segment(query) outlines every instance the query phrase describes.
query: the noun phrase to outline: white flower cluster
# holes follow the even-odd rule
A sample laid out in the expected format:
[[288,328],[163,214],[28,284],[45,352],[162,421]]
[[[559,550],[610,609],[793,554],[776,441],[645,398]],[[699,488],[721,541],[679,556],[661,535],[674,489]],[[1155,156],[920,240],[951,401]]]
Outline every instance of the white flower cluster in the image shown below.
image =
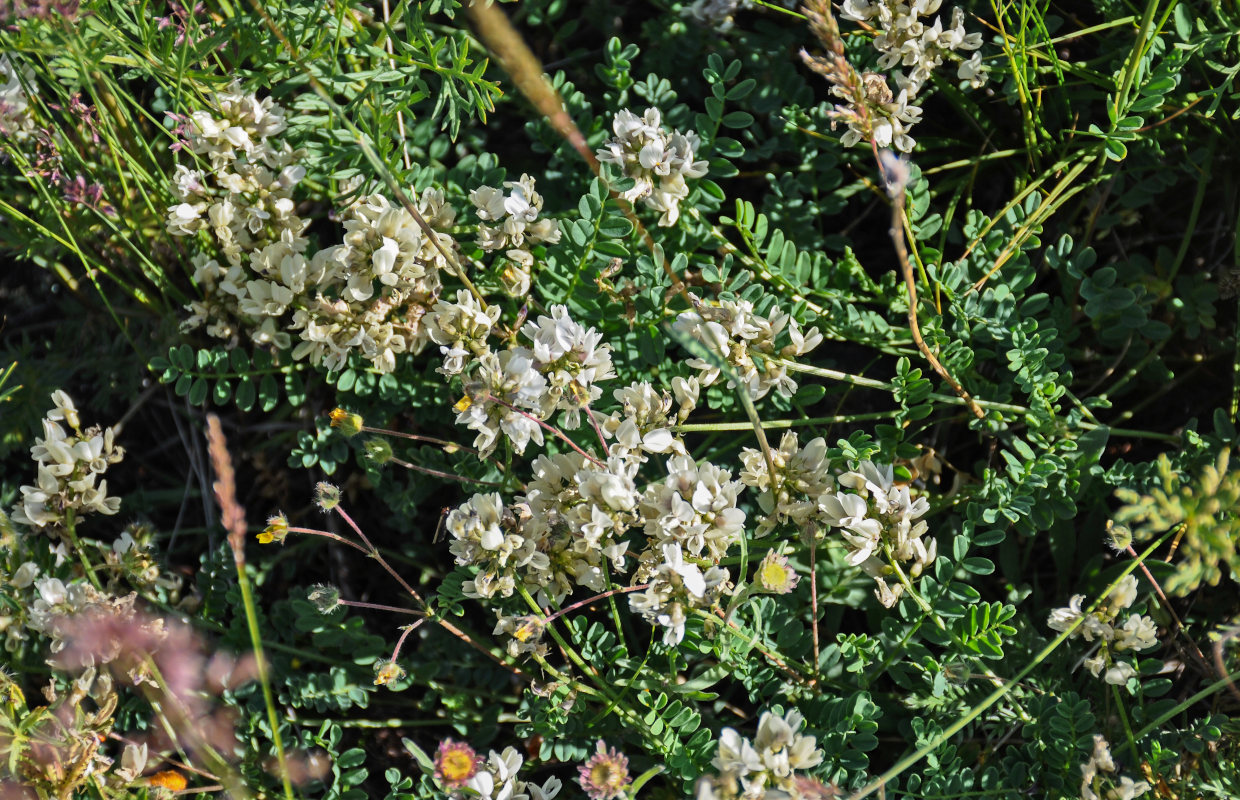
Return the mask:
[[[42,530],[55,538],[68,513],[78,516],[88,513],[116,514],[120,506],[120,498],[107,496],[107,481],[101,478],[110,465],[123,459],[124,449],[114,445],[114,429],[94,427],[82,431],[77,410],[67,394],[59,390],[51,394],[54,407],[43,421],[43,438],[36,438],[30,454],[38,464],[36,486],[21,486],[22,499],[14,508],[12,520]],[[70,427],[67,432],[61,423]]]
[[731,728],[722,729],[719,738],[719,749],[712,763],[719,774],[703,776],[696,785],[696,800],[763,800],[784,800],[801,796],[800,784],[814,780],[797,773],[813,768],[822,762],[823,754],[816,746],[816,738],[798,733],[804,719],[798,711],[790,710],[781,716],[768,711],[761,716],[756,737],[752,742]]
[[505,288],[512,296],[519,297],[529,293],[534,257],[529,249],[534,245],[559,243],[561,236],[558,220],[537,218],[543,207],[543,197],[534,190],[535,179],[524,173],[519,180],[504,182],[503,187],[510,190],[506,196],[503,190],[484,185],[471,192],[470,199],[483,223],[492,222],[496,225],[479,224],[477,246],[488,252],[503,250],[512,263],[503,275]]
[[429,237],[406,208],[377,193],[357,200],[344,212],[345,241],[315,253],[305,285],[316,289],[313,299],[308,299],[294,313],[292,328],[300,331],[301,341],[293,351],[294,358],[306,357],[333,370],[344,366],[351,351],[358,351],[380,371],[394,371],[396,355],[420,353],[430,339],[422,319],[441,293],[440,270],[450,269],[446,253],[452,253],[457,245],[447,232],[456,216],[440,191],[429,189],[413,200],[419,215],[437,232]]
[[[920,19],[938,12],[942,0],[843,0],[840,13],[843,18],[867,24],[878,31],[872,43],[880,54],[878,65],[884,69],[896,69],[891,75],[898,91],[894,94],[883,75],[865,72],[863,79],[868,109],[850,118],[849,130],[840,141],[846,147],[871,137],[880,148],[891,147],[909,153],[916,144],[908,132],[921,118],[921,110],[916,103],[918,94],[934,70],[957,51],[976,51],[984,43],[981,34],[965,32],[963,10],[955,8],[948,26],[939,15],[930,25]],[[971,58],[962,61],[958,69],[959,78],[970,82],[973,88],[981,88],[987,76],[979,53],[975,52]],[[832,92],[855,102],[846,89],[837,86]]]
[[[774,306],[765,317],[756,312],[749,300],[720,301],[719,305],[709,305],[695,295],[689,295],[695,310],[681,313],[674,324],[674,329],[699,341],[719,360],[731,365],[753,400],[763,397],[773,389],[785,397],[791,397],[797,390],[797,383],[788,376],[786,368],[769,360],[775,358],[793,359],[808,353],[820,344],[823,337],[816,328],[805,332],[791,315]],[[686,364],[701,371],[700,380],[702,386],[713,385],[719,378],[722,370],[717,362],[691,357]],[[790,343],[777,348],[777,341],[786,329]],[[728,387],[735,387],[734,379],[729,379]],[[763,362],[760,368],[757,358]]]
[[1122,625],[1115,625],[1120,613],[1131,606],[1137,597],[1138,582],[1134,575],[1129,574],[1120,581],[1105,602],[1092,613],[1086,614],[1082,609],[1085,599],[1084,595],[1075,595],[1071,598],[1069,606],[1052,611],[1047,624],[1052,629],[1061,632],[1066,631],[1080,620],[1080,625],[1072,636],[1079,636],[1087,642],[1099,642],[1097,651],[1083,662],[1095,678],[1102,674],[1107,683],[1123,686],[1138,673],[1130,662],[1115,658],[1120,652],[1145,650],[1157,644],[1157,626],[1151,618],[1136,613],[1128,615]]
[[904,591],[903,582],[888,584],[894,569],[888,558],[905,565],[907,578],[916,578],[937,558],[937,543],[927,535],[928,524],[920,518],[930,510],[926,498],[913,499],[908,487],[895,485],[893,468],[864,461],[837,477],[829,475],[825,439],[816,438],[799,448],[797,434],[788,432],[772,455],[777,477],[773,485],[763,453],[747,448],[741,454],[744,469],[740,479],[747,485],[761,490],[759,504],[768,517],[759,527],[759,535],[767,533],[778,524],[790,521],[809,536],[816,536],[823,525],[839,529],[842,540],[848,550],[847,563],[861,567],[877,583],[876,596],[885,607],[893,607]]
[[696,406],[701,386],[696,378],[687,379],[676,377],[672,379],[673,390],[678,408],[674,421],[672,414],[673,398],[665,391],[659,392],[650,383],[638,382],[613,392],[613,398],[621,404],[621,410],[599,420],[604,435],[615,440],[610,449],[612,455],[627,455],[640,451],[651,454],[673,453],[684,456],[687,452],[682,440],[673,434],[670,426],[683,421]]
[[522,532],[538,543],[541,551],[549,555],[550,565],[540,574],[532,575],[528,582],[539,587],[541,595],[559,602],[570,593],[574,584],[600,593],[606,589],[606,558],[617,572],[622,571],[628,542],[619,539],[637,519],[638,494],[634,481],[638,462],[614,457],[601,466],[574,452],[536,458],[533,465],[534,478],[527,483],[525,495],[516,499],[529,509],[530,517]]
[[646,533],[654,547],[660,547],[665,544],[676,544],[692,556],[718,562],[743,535],[746,513],[737,507],[738,497],[744,486],[739,480],[731,480],[731,473],[708,462],[698,465],[690,455],[675,455],[666,463],[667,477],[664,481],[650,485],[642,495],[641,509]]
[[482,357],[491,351],[487,341],[503,310],[497,305],[484,306],[466,290],[458,290],[455,302],[440,297],[423,321],[428,334],[432,341],[439,345],[443,358],[443,364],[437,371],[449,377],[461,374],[470,358]]
[[[71,627],[70,622],[79,627],[92,618],[126,621],[135,621],[138,617],[136,606],[137,594],[133,593],[119,597],[97,589],[84,578],[62,580],[52,575],[42,575],[38,566],[31,560],[19,566],[6,581],[18,594],[22,608],[16,615],[0,617],[0,628],[6,633],[5,650],[15,651],[30,631],[48,640],[50,654],[62,653],[67,643],[65,638]],[[93,654],[93,664],[108,663],[123,655],[120,643],[112,643]],[[144,623],[145,631],[157,637],[165,635],[161,620]],[[135,663],[130,677],[140,676],[146,667]]]
[[1146,793],[1151,787],[1146,781],[1135,781],[1127,776],[1117,776],[1118,770],[1111,755],[1108,742],[1102,735],[1095,734],[1093,738],[1093,749],[1090,759],[1081,765],[1082,779],[1080,794],[1081,800],[1132,800]]
[[600,593],[606,586],[604,559],[610,559],[614,570],[622,571],[627,544],[619,538],[637,519],[638,494],[633,479],[638,463],[615,457],[601,466],[576,453],[538,457],[533,464],[534,477],[527,485],[525,495],[506,508],[499,494],[478,494],[449,514],[445,527],[453,538],[450,549],[459,565],[477,565],[480,572],[463,586],[466,596],[485,598],[512,596],[518,585],[536,593],[540,603],[560,602],[578,585]]
[[599,162],[615,164],[628,177],[634,180],[634,186],[620,195],[628,202],[642,200],[646,206],[661,213],[659,226],[673,226],[679,217],[679,204],[690,192],[685,178],[699,178],[706,175],[708,164],[703,160],[694,160],[701,139],[692,131],[684,134],[674,130],[669,135],[661,128],[661,112],[656,108],[650,108],[640,117],[627,109],[620,110],[613,119],[614,136],[598,150]]
[[491,750],[474,775],[467,780],[461,790],[452,792],[454,797],[466,797],[477,800],[552,800],[560,791],[563,783],[553,775],[540,785],[519,779],[519,771],[525,758],[514,747],[508,747],[501,753]]
[[[700,389],[696,379],[674,379],[675,398],[643,382],[612,391],[620,410],[593,416],[597,432],[611,444],[605,461],[578,452],[538,456],[524,493],[507,506],[498,494],[478,494],[449,514],[446,525],[457,564],[478,567],[477,575],[463,587],[467,595],[484,598],[509,597],[520,587],[537,594],[540,604],[559,603],[577,586],[601,593],[607,586],[607,571],[624,572],[628,543],[623,537],[630,528],[643,527],[648,539],[632,583],[650,585],[630,598],[631,608],[665,628],[664,642],[672,646],[683,640],[688,608],[710,606],[731,587],[728,571],[716,565],[743,534],[745,513],[736,507],[742,484],[713,464],[695,464],[671,426],[687,417],[696,404]],[[497,354],[486,350],[465,366],[465,398],[458,405],[458,421],[480,432],[474,444],[489,454],[502,432],[521,453],[531,440],[542,444],[541,421],[562,410],[565,423],[577,424],[580,412],[602,395],[595,382],[614,376],[608,347],[600,343],[598,333],[573,323],[564,307],[560,306],[521,329],[532,347],[515,346]],[[483,348],[491,317],[481,317],[462,295],[454,306],[441,302],[431,314],[432,336],[444,343],[445,363],[457,370],[466,357]],[[652,454],[669,454],[666,479],[638,491],[635,480],[638,469]],[[526,636],[513,646],[521,653],[538,647],[525,622],[502,616],[496,632]]]
[[525,325],[521,331],[531,346],[516,345],[498,353],[486,349],[480,310],[463,305],[459,296],[457,305],[438,303],[428,320],[432,338],[444,344],[445,372],[462,370],[465,354],[482,350],[471,363],[472,369],[463,379],[465,396],[456,406],[458,423],[478,432],[473,445],[487,455],[494,450],[501,432],[507,436],[518,453],[523,453],[531,440],[542,445],[543,435],[539,422],[562,410],[564,426],[573,429],[580,424],[581,411],[602,395],[596,383],[615,377],[610,345],[601,343],[601,334],[570,319],[565,306],[552,306],[551,313]]
[[[293,355],[339,370],[356,351],[383,372],[393,371],[397,354],[419,352],[429,340],[420,320],[441,292],[439,273],[456,244],[445,232],[429,237],[408,211],[379,194],[360,198],[344,211],[344,242],[308,255],[307,222],[296,215],[293,191],[306,172],[297,162],[305,153],[294,150],[278,136],[285,130],[284,110],[270,98],[261,100],[234,87],[212,96],[213,112],[197,111],[183,124],[189,149],[206,160],[206,169],[177,168],[175,191],[181,202],[168,210],[168,231],[182,237],[207,231],[224,263],[200,253],[193,258],[195,281],[204,297],[186,307],[192,313],[182,326],[189,330],[205,325],[209,335],[234,342],[244,332],[254,344],[289,348],[292,330],[301,334]],[[420,215],[438,231],[452,226],[455,214],[440,193],[430,189],[415,201]]]
[[29,108],[29,97],[23,83],[23,78],[26,86],[32,86],[33,74],[28,68],[20,69],[14,65],[7,54],[0,54],[0,135],[11,141],[20,141],[30,136],[36,126]]
[[834,481],[829,471],[825,438],[818,437],[808,442],[803,449],[799,446],[796,432],[788,432],[783,435],[778,449],[771,450],[771,461],[777,476],[773,486],[766,458],[760,450],[748,448],[742,450],[741,459],[743,467],[740,477],[743,484],[759,490],[758,504],[764,514],[756,530],[756,536],[765,536],[780,524],[790,523],[813,535],[817,530],[818,498],[834,490]]
[[854,492],[841,491],[819,497],[819,508],[826,523],[839,529],[849,552],[848,563],[862,567],[877,583],[876,596],[885,607],[893,607],[905,589],[902,583],[886,584],[893,568],[880,555],[888,555],[897,562],[906,564],[905,571],[910,579],[917,578],[937,557],[937,543],[932,537],[923,538],[928,529],[927,523],[919,518],[929,511],[929,502],[923,496],[913,500],[908,486],[895,486],[892,465],[880,466],[866,460],[837,478],[838,485]]
[[682,546],[677,543],[665,543],[658,549],[662,559],[648,558],[656,552],[653,548],[643,554],[642,565],[635,580],[649,584],[643,592],[629,595],[630,608],[648,621],[664,628],[662,643],[673,647],[683,641],[689,609],[709,607],[730,590],[729,572],[720,566],[710,566],[703,572],[697,564],[685,561]]

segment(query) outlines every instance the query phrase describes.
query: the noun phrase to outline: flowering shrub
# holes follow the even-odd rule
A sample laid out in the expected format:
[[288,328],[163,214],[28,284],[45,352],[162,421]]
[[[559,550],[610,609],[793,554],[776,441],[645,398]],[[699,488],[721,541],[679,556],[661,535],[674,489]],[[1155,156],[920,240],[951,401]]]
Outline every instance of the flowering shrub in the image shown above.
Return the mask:
[[156,3],[89,2],[0,4],[0,168],[6,322],[0,330],[0,623],[7,660],[0,677],[0,788],[7,797],[159,797],[222,792],[234,797],[791,800],[838,798],[1103,798],[1236,796],[1240,731],[1235,722],[1237,423],[1235,200],[1227,175],[1240,19],[1225,3],[1151,1],[1128,16],[1111,0],[1072,7],[905,0],[662,3]]

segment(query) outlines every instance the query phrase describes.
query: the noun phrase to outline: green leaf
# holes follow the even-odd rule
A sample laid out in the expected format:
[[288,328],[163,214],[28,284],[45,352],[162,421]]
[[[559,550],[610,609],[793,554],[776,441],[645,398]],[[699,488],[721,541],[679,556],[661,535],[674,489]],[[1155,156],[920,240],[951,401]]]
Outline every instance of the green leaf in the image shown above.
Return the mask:
[[194,379],[188,393],[188,400],[191,405],[198,406],[204,403],[209,391],[208,384],[204,378],[199,377]]
[[214,385],[212,392],[212,396],[214,403],[218,406],[222,406],[227,403],[232,394],[230,382],[226,379],[219,379]]
[[274,376],[270,373],[263,376],[260,382],[258,393],[261,401],[261,407],[264,412],[270,412],[279,404],[280,398],[279,390]]
[[754,118],[751,114],[741,111],[735,111],[729,113],[722,118],[721,122],[726,127],[739,129],[748,127],[753,124]]
[[254,405],[256,398],[256,390],[253,378],[247,374],[239,383],[236,392],[236,403],[238,408],[243,411],[249,411]]

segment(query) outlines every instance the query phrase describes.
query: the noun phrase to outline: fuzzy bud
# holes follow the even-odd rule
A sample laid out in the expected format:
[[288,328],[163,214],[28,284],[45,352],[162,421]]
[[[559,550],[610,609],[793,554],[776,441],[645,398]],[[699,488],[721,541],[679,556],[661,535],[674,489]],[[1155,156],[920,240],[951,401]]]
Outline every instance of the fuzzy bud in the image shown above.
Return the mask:
[[363,450],[366,458],[378,465],[382,465],[391,460],[393,453],[391,446],[386,440],[380,437],[375,437],[367,440],[363,445]]
[[363,418],[358,414],[348,412],[341,408],[337,407],[330,412],[330,427],[338,429],[345,437],[351,437],[360,433],[363,427]]
[[340,492],[339,488],[332,484],[325,482],[321,482],[316,485],[316,496],[315,501],[321,510],[325,511],[331,511],[339,505],[340,499]]
[[308,593],[307,598],[321,614],[329,614],[340,606],[340,593],[337,587],[325,584],[318,584]]

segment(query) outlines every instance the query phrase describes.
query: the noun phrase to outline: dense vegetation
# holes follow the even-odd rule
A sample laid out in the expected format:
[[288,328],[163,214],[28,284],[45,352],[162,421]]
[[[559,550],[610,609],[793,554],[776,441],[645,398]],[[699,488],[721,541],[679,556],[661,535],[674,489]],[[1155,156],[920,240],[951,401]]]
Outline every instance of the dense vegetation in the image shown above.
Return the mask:
[[0,309],[0,633],[0,778],[4,797],[116,799],[185,793],[260,798],[797,798],[1223,798],[1240,796],[1237,643],[1240,475],[1231,462],[1240,397],[1240,200],[1236,175],[1240,10],[1229,0],[919,0],[623,2],[537,0],[468,7],[452,0],[142,0],[0,2]]

